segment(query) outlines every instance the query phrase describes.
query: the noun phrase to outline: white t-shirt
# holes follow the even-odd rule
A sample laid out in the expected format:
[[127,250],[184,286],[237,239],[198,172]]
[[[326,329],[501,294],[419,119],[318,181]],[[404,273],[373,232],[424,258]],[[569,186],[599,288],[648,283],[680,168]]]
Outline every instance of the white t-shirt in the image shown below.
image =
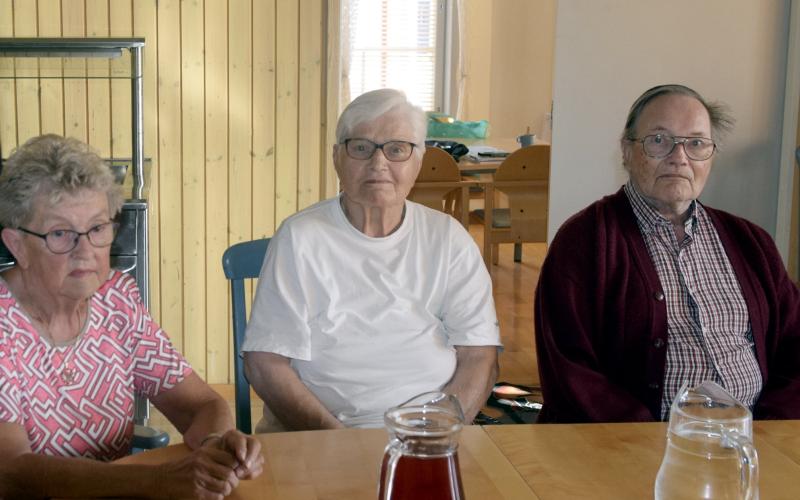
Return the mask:
[[455,346],[500,346],[499,332],[489,276],[474,240],[453,217],[407,200],[404,221],[393,234],[380,238],[367,237],[348,222],[336,197],[321,202],[286,219],[272,239],[261,272],[242,351],[272,352],[288,357],[303,382],[339,420],[348,426],[383,426],[383,412],[420,393],[439,389],[451,379],[456,366]]

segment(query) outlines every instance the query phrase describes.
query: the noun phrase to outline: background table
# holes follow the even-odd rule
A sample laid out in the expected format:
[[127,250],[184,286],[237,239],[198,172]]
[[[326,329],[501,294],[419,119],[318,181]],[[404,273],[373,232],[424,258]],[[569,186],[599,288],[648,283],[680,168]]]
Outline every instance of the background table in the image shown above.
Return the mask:
[[[476,161],[465,155],[460,158],[458,163],[459,169],[463,174],[493,174],[505,158],[494,158],[490,160],[482,161]],[[468,146],[487,146],[492,147],[510,154],[518,149],[519,145],[514,138],[488,138],[486,139],[471,139],[473,140],[453,139]]]
[[[465,495],[469,500],[494,499],[546,500],[577,499],[652,499],[655,479],[666,445],[666,423],[608,424],[468,426],[462,431],[459,452]],[[283,433],[256,435],[263,445],[266,460],[264,472],[258,479],[242,482],[230,499],[281,499],[372,500],[376,498],[380,462],[388,439],[386,431],[381,429],[348,429],[344,430]],[[800,499],[800,420],[755,422],[755,446],[759,454],[761,499]],[[119,462],[157,464],[181,457],[190,451],[185,445],[175,445],[128,457]]]

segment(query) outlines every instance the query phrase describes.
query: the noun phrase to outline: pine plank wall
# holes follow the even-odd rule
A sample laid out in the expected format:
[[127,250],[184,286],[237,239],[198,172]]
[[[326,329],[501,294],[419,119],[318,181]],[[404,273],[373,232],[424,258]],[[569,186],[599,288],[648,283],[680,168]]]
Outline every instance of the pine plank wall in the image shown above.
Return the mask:
[[[228,285],[221,271],[221,253],[233,243],[272,235],[283,219],[308,205],[335,194],[337,187],[329,155],[338,108],[338,79],[327,77],[338,70],[338,0],[0,0],[0,37],[145,37],[144,62],[145,157],[151,159],[149,186],[151,311],[201,377],[212,383],[233,382]],[[124,79],[95,78],[63,79],[58,76],[77,71],[100,77],[129,72],[129,60],[65,60],[62,67],[43,61],[16,65],[7,58],[0,58],[0,74],[13,73],[16,79],[0,78],[0,140],[4,155],[30,137],[49,132],[73,136],[88,142],[105,157],[131,157],[131,129],[130,82]]]

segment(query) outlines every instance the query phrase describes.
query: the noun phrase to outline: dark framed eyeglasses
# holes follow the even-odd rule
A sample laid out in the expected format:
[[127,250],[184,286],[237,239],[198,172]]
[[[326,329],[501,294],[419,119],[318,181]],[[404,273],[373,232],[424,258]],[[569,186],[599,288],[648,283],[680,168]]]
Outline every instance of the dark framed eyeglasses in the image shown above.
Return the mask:
[[350,157],[357,160],[367,160],[371,158],[377,149],[381,149],[387,160],[394,162],[401,162],[409,159],[416,144],[405,141],[390,141],[380,144],[378,144],[366,139],[356,138],[351,138],[344,141],[345,150]]
[[117,222],[111,221],[94,226],[85,232],[80,232],[72,230],[60,229],[56,229],[43,234],[19,227],[17,229],[27,234],[41,238],[45,241],[45,245],[52,253],[59,254],[64,254],[73,250],[77,245],[80,237],[85,235],[90,243],[94,246],[99,248],[109,246],[113,241],[119,226]]
[[712,139],[701,137],[691,137],[673,136],[665,134],[653,134],[639,139],[633,138],[628,140],[632,142],[638,142],[642,144],[644,152],[647,156],[659,159],[664,158],[670,155],[678,144],[682,145],[688,158],[697,161],[701,161],[706,160],[713,155],[717,147],[715,143]]

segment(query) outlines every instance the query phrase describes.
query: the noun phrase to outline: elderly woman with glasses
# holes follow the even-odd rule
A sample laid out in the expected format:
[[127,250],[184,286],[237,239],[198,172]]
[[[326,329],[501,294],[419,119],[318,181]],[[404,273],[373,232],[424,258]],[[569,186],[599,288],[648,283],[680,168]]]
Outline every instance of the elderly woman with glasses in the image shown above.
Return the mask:
[[439,389],[457,395],[470,422],[484,403],[496,378],[499,334],[491,289],[491,282],[474,241],[455,218],[406,200],[420,170],[426,132],[426,118],[422,110],[410,104],[400,91],[381,89],[360,95],[341,114],[332,156],[342,191],[340,195],[310,207],[284,221],[272,240],[262,269],[243,348],[248,378],[265,403],[264,417],[256,430],[382,426],[384,411],[420,393]]
[[710,103],[693,90],[681,85],[661,85],[648,90],[632,105],[621,141],[623,163],[631,179],[615,194],[601,199],[568,220],[554,238],[542,268],[535,301],[536,346],[544,401],[540,422],[600,422],[665,420],[682,383],[693,387],[708,380],[716,382],[753,411],[755,418],[800,418],[800,291],[788,277],[773,241],[763,229],[739,217],[707,206],[698,201],[710,172],[719,136],[733,124],[721,105]]
[[[132,277],[110,269],[110,246],[115,235],[115,216],[122,206],[121,188],[115,184],[109,167],[83,143],[52,134],[30,139],[10,156],[0,177],[0,219],[2,239],[15,258],[16,265],[0,274],[0,496],[8,498],[135,496],[221,498],[242,480],[260,474],[263,461],[258,441],[234,430],[227,404],[194,373],[144,307]],[[106,463],[129,453],[132,438],[134,392],[147,397],[184,435],[185,443],[195,451],[185,459],[157,466],[126,465]]]

